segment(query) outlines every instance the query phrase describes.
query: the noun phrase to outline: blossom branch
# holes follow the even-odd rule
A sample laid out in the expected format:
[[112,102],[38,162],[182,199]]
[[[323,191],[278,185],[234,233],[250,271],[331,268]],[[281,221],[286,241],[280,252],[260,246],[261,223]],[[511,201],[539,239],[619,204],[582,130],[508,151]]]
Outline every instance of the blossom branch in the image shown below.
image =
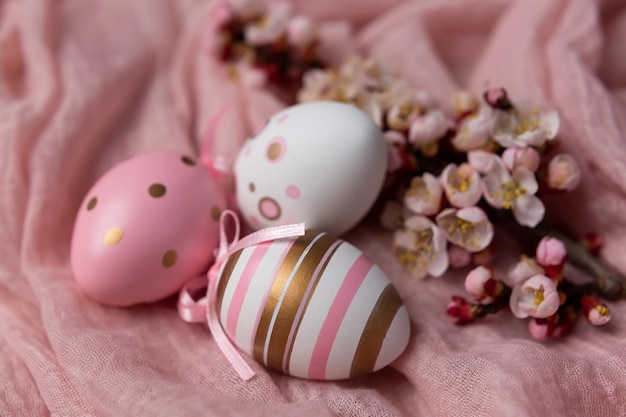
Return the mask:
[[626,298],[626,277],[612,267],[608,265],[592,253],[582,244],[565,233],[553,227],[547,226],[545,222],[534,228],[528,228],[522,227],[514,221],[507,221],[503,224],[515,237],[527,236],[535,242],[546,236],[552,236],[562,241],[567,250],[568,256],[568,262],[582,269],[590,274],[595,280],[594,284],[597,292],[605,298],[612,300],[622,298]]

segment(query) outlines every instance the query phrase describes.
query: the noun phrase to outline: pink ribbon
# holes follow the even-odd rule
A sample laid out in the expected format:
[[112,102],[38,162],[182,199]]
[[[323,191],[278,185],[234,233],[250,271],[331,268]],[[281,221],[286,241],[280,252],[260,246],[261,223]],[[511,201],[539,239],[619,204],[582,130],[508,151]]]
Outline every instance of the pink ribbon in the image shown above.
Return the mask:
[[[248,235],[240,239],[240,225],[236,214],[230,210],[223,210],[220,219],[220,242],[215,254],[215,261],[209,270],[206,276],[199,276],[186,283],[179,293],[178,308],[179,316],[186,322],[195,323],[206,322],[219,348],[236,371],[243,380],[249,380],[256,374],[242,356],[238,349],[232,343],[224,331],[219,320],[219,313],[217,309],[217,286],[221,267],[228,257],[240,250],[265,242],[286,238],[301,236],[306,232],[304,223],[279,226],[263,229]],[[233,240],[229,243],[226,231],[226,226],[227,217],[231,217],[234,221],[235,229]],[[197,300],[191,295],[207,287],[206,295]]]

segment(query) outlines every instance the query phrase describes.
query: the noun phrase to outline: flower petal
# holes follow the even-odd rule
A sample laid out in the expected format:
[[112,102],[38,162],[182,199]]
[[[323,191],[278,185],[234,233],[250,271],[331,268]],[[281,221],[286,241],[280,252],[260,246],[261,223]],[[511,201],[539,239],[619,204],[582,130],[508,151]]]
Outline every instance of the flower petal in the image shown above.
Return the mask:
[[516,317],[522,319],[529,317],[527,309],[521,307],[521,301],[523,290],[523,285],[516,285],[512,290],[511,295],[509,301],[509,306],[512,313]]
[[519,167],[514,170],[513,175],[513,179],[518,182],[528,195],[533,195],[537,192],[538,188],[538,184],[534,173],[523,167]]
[[543,218],[545,214],[545,207],[542,201],[534,195],[523,195],[516,200],[513,212],[515,218],[520,225],[531,227],[537,226]]
[[489,220],[486,214],[482,209],[478,207],[473,206],[460,209],[456,215],[461,219],[474,223],[484,222]]
[[499,163],[499,156],[491,152],[480,150],[474,150],[467,153],[469,164],[477,171],[484,174],[489,171],[492,167],[494,163]]
[[541,128],[546,132],[546,138],[549,140],[553,139],[558,133],[560,125],[560,120],[559,113],[555,110],[549,110],[543,112],[540,119]]
[[414,231],[419,231],[426,230],[431,228],[435,225],[431,220],[426,217],[417,215],[406,218],[404,222],[404,226],[408,229]]
[[406,206],[412,211],[417,214],[424,215],[433,215],[438,212],[441,204],[441,200],[443,192],[442,186],[436,177],[429,173],[426,173],[420,177],[414,177],[411,182],[410,187],[405,193],[404,200]]
[[409,141],[417,146],[430,142],[438,140],[445,134],[448,129],[448,123],[442,111],[437,109],[438,110],[432,110],[421,116],[416,118],[411,124],[409,131]]
[[493,207],[498,208],[504,208],[504,196],[502,190],[505,184],[511,180],[511,176],[503,165],[499,162],[492,165],[490,169],[483,178],[483,194],[488,203]]

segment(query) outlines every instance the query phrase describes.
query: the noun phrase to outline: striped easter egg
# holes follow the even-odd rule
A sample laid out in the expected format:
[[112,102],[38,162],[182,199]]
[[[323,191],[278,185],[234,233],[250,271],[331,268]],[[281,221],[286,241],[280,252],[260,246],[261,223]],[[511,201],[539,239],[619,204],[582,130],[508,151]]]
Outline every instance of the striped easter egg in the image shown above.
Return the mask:
[[410,334],[410,325],[408,313],[398,294],[383,271],[353,245],[320,232],[307,230],[306,234],[297,238],[275,240],[246,248],[232,254],[220,269],[217,293],[219,317],[226,334],[240,349],[272,369],[297,377],[321,380],[345,379],[373,372],[389,364],[405,350]]

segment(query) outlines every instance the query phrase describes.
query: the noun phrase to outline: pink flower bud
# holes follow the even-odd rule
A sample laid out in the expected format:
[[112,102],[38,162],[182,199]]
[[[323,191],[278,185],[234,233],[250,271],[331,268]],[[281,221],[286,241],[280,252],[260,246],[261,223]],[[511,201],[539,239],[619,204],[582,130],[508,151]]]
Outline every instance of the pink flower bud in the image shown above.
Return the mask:
[[507,91],[503,88],[494,88],[487,90],[484,94],[484,98],[487,103],[491,106],[497,109],[504,110],[508,110],[513,107],[508,97]]
[[532,337],[538,340],[545,340],[549,338],[553,333],[554,329],[550,322],[544,319],[531,319],[528,324],[528,329]]
[[518,318],[534,317],[535,318],[545,318],[554,314],[558,309],[561,300],[554,281],[543,275],[537,275],[530,278],[522,284],[516,285],[513,289],[510,298],[510,308],[513,314]]
[[579,166],[575,159],[570,154],[559,154],[550,160],[548,167],[547,183],[550,188],[558,190],[571,191],[577,187],[581,180],[581,171]]
[[458,246],[454,245],[450,245],[448,248],[448,252],[450,260],[450,266],[454,268],[461,268],[469,265],[472,260],[472,256],[470,252]]
[[567,251],[562,241],[553,237],[545,236],[540,242],[536,250],[536,259],[539,264],[545,267],[562,265],[565,261],[567,257]]
[[502,156],[502,160],[504,164],[510,171],[514,171],[517,167],[523,167],[527,169],[531,172],[536,172],[540,164],[540,155],[534,148],[530,147],[521,148],[517,147],[512,147],[505,150]]
[[610,311],[606,305],[602,301],[596,297],[590,296],[584,296],[581,302],[582,307],[586,318],[588,322],[595,326],[604,326],[609,322],[611,318]]
[[486,293],[485,287],[488,281],[493,280],[493,271],[490,269],[483,266],[478,266],[468,273],[465,280],[465,288],[468,294],[470,294],[474,299],[482,304],[491,304],[495,299]]
[[298,47],[304,47],[311,43],[315,37],[315,28],[311,19],[305,16],[295,16],[288,21],[287,28],[287,38],[289,44]]
[[455,323],[459,325],[469,324],[476,320],[479,306],[469,303],[462,298],[457,296],[453,296],[452,299],[447,308],[447,314],[451,317],[455,319]]

